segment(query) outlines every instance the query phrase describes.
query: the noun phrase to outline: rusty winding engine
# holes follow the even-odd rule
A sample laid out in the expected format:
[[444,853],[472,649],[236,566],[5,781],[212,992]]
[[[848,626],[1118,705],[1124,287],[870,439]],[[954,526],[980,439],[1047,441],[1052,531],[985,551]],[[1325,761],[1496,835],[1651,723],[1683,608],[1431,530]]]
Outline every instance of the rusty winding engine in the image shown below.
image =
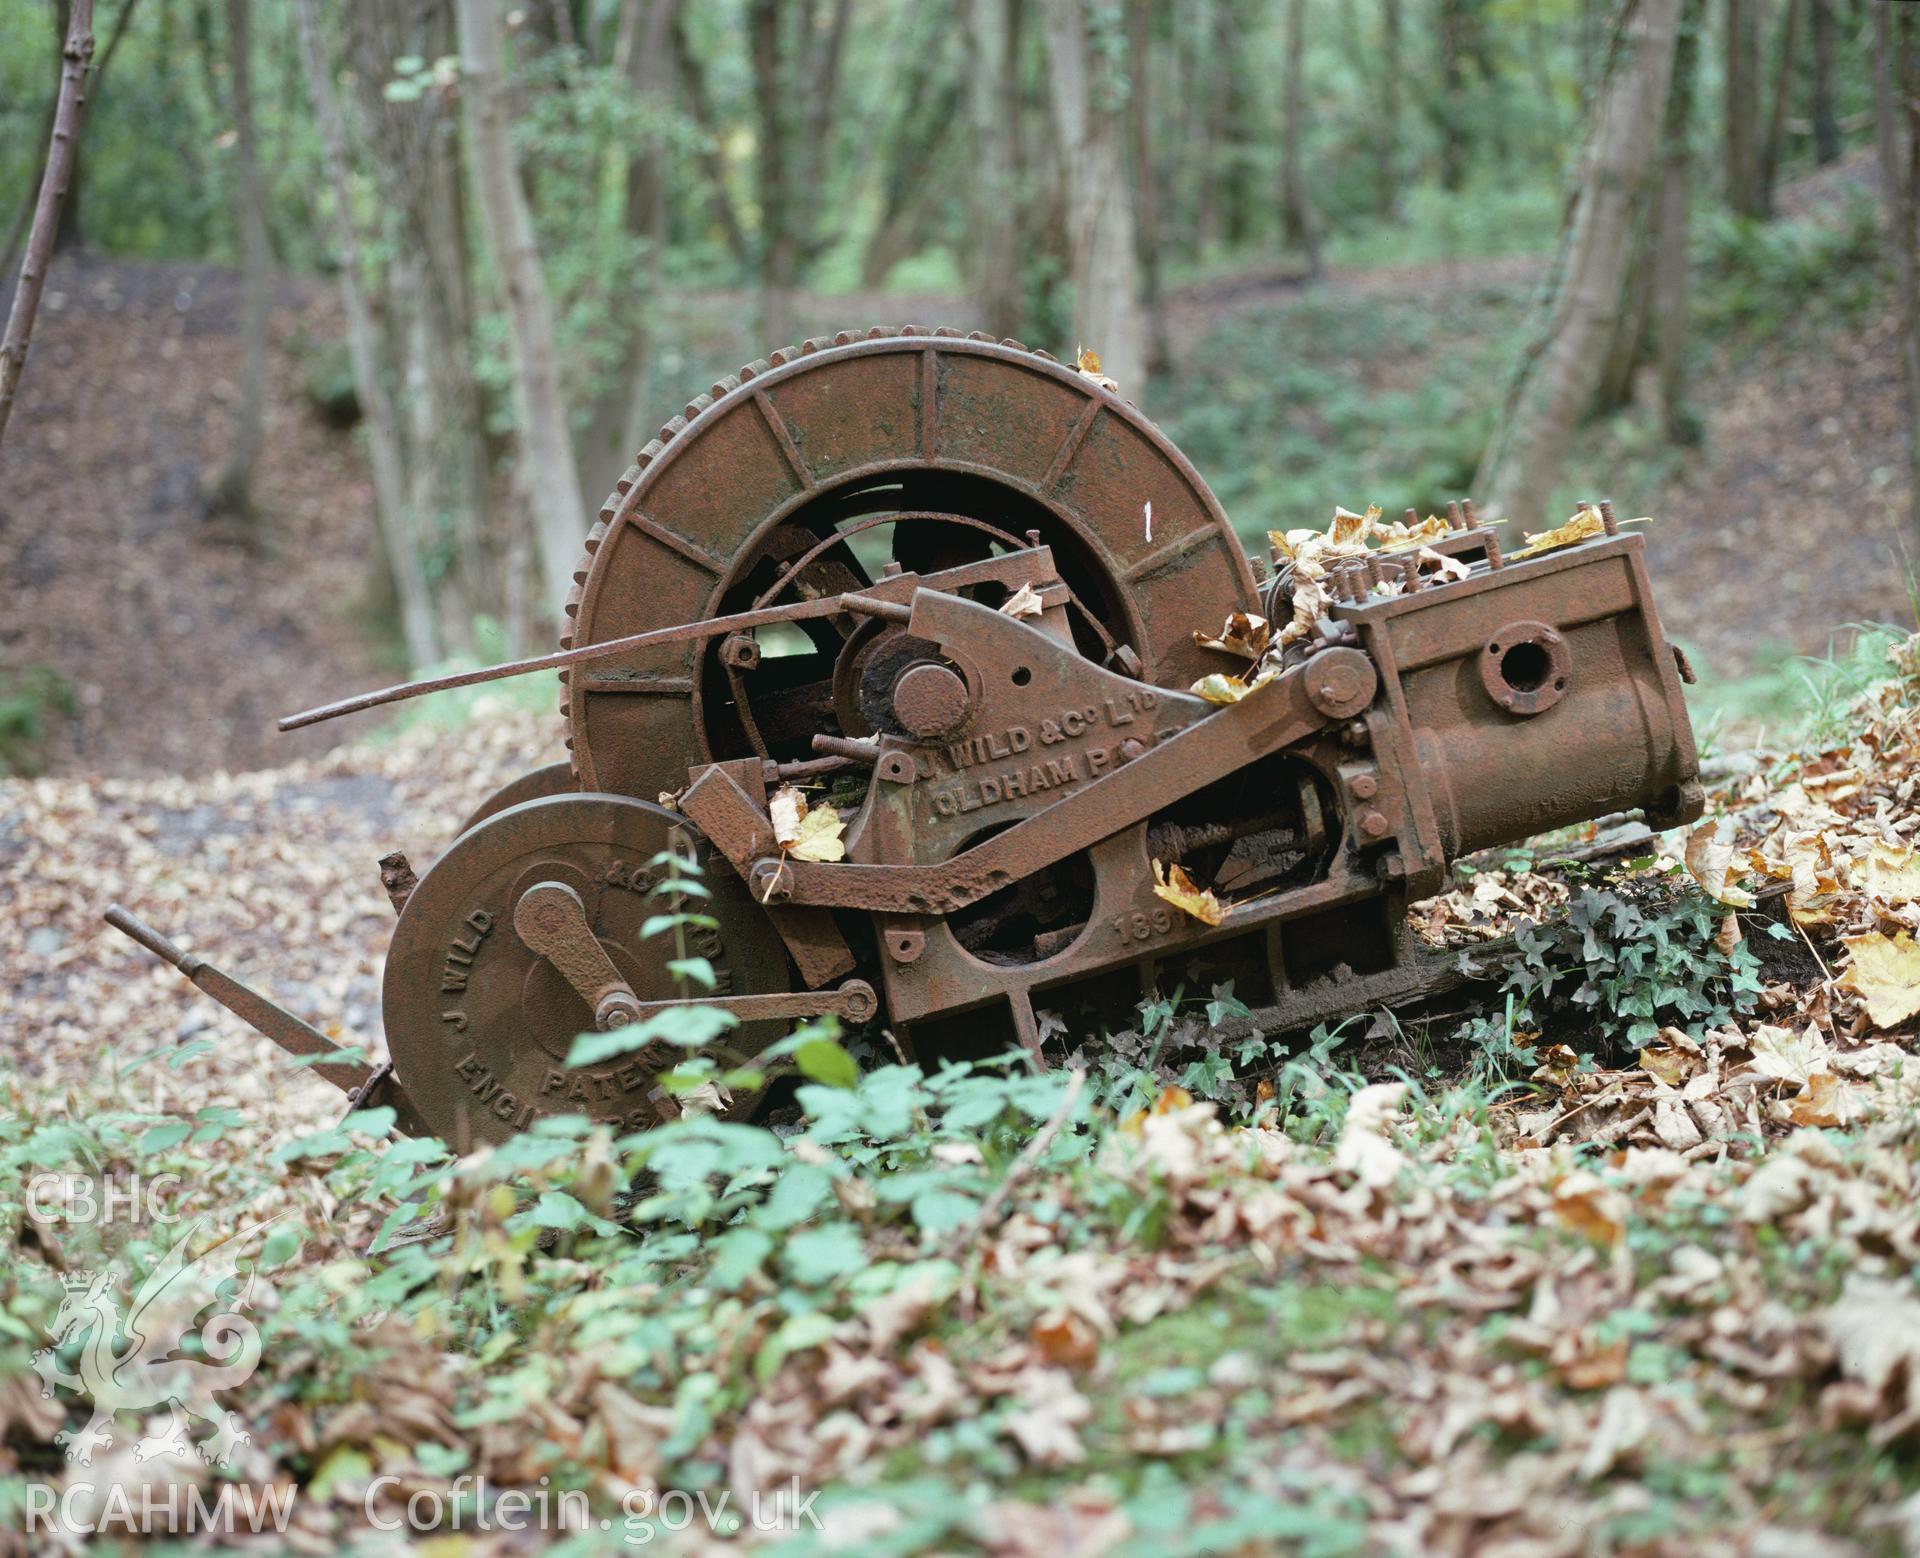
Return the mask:
[[[1410,936],[1408,902],[1440,890],[1456,856],[1631,807],[1662,827],[1697,815],[1701,801],[1680,673],[1651,600],[1640,538],[1615,529],[1541,556],[1509,560],[1467,507],[1419,553],[1352,556],[1329,576],[1325,606],[1252,693],[1222,706],[1187,690],[1224,662],[1195,638],[1236,610],[1292,620],[1296,581],[1284,566],[1263,584],[1202,477],[1131,403],[1041,351],[948,331],[874,329],[771,354],[697,398],[638,456],[590,531],[559,654],[363,696],[281,722],[286,728],[464,681],[557,668],[569,758],[531,773],[483,805],[418,882],[400,855],[381,863],[400,916],[384,974],[387,1065],[325,1067],[361,1103],[394,1103],[404,1126],[466,1147],[564,1110],[636,1130],[679,1112],[656,1078],[686,1051],[659,1041],[586,1067],[566,1063],[574,1038],[691,1002],[730,1014],[714,1045],[732,1062],[749,1057],[808,1015],[880,1022],[923,1059],[1041,1046],[1043,1030],[1096,1035],[1153,990],[1232,988],[1269,1032],[1423,995],[1441,975]],[[334,1047],[319,1032],[114,908],[109,917],[288,1049],[319,1055]],[[808,859],[782,848],[771,801],[790,784],[845,814],[844,859]],[[1215,896],[1218,924],[1186,914],[1155,892],[1157,873],[1176,865]],[[659,888],[689,858],[709,896],[692,903]],[[678,944],[648,923],[678,906],[703,915]],[[689,989],[676,955],[707,958],[715,987]]]

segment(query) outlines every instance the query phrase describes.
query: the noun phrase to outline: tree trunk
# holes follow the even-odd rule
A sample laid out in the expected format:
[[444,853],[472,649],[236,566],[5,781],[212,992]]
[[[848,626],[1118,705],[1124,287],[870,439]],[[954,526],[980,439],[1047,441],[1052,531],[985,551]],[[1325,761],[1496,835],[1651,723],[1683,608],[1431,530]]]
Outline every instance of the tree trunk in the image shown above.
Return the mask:
[[1915,256],[1920,237],[1915,221],[1920,214],[1920,50],[1916,49],[1913,9],[1881,2],[1874,5],[1874,89],[1876,136],[1900,310],[1900,343],[1905,386],[1909,464],[1909,523],[1920,531],[1920,275]]
[[264,438],[267,395],[267,295],[271,256],[259,169],[252,87],[251,38],[251,0],[225,0],[235,138],[235,199],[242,277],[241,325],[243,357],[233,441],[226,461],[203,495],[208,513],[228,516],[249,526],[253,523],[252,480]]
[[20,276],[14,292],[4,336],[0,338],[0,437],[2,441],[24,367],[35,317],[77,153],[86,100],[87,75],[94,48],[92,29],[92,0],[74,0],[63,53],[63,67],[46,164]]
[[1076,345],[1098,352],[1105,371],[1131,400],[1142,400],[1147,376],[1147,339],[1139,295],[1136,245],[1130,183],[1125,169],[1125,78],[1089,31],[1086,0],[1048,0],[1049,63],[1057,141],[1061,152]]
[[501,43],[493,0],[456,0],[462,66],[462,94],[476,194],[493,259],[506,294],[514,395],[543,577],[551,600],[563,601],[571,590],[586,531],[585,511],[565,405],[561,393],[552,311],[528,206],[513,159],[505,113]]
[[685,29],[683,11],[670,31],[677,75],[685,93],[689,113],[702,137],[698,157],[708,183],[710,213],[725,242],[727,249],[744,273],[753,259],[745,232],[726,185],[725,168],[706,95],[704,75]]
[[1282,146],[1282,214],[1286,242],[1306,255],[1310,277],[1318,278],[1322,269],[1320,237],[1303,172],[1303,144],[1305,129],[1304,73],[1304,22],[1305,0],[1288,0],[1285,29]]
[[1440,181],[1444,190],[1457,193],[1464,185],[1466,162],[1464,75],[1462,63],[1463,0],[1437,0],[1435,22],[1440,69],[1440,95],[1428,97],[1440,142]]
[[1663,126],[1655,215],[1655,237],[1650,322],[1654,348],[1660,418],[1665,439],[1678,447],[1699,444],[1703,430],[1687,399],[1686,352],[1688,313],[1688,237],[1691,175],[1690,134],[1702,28],[1705,24],[1704,0],[1685,0]]
[[[657,136],[629,155],[624,168],[624,229],[642,243],[641,274],[633,291],[638,295],[621,311],[618,392],[601,397],[585,435],[583,456],[589,497],[609,492],[647,439],[660,409],[650,402],[652,323],[666,241],[668,177],[665,142]],[[674,91],[675,57],[672,40],[681,0],[625,0],[614,63],[640,96],[665,105]]]
[[1622,0],[1606,70],[1594,99],[1592,125],[1576,176],[1562,238],[1557,284],[1505,401],[1496,430],[1482,459],[1475,486],[1491,518],[1538,519],[1559,476],[1575,422],[1593,399],[1607,344],[1618,323],[1632,251],[1631,211],[1650,177],[1665,106],[1682,0]]
[[760,118],[756,159],[760,212],[760,248],[761,330],[769,348],[788,343],[796,253],[789,206],[791,193],[785,164],[790,141],[789,98],[782,62],[780,15],[782,0],[751,0],[749,23],[756,100]]
[[340,276],[349,354],[364,417],[377,521],[398,600],[410,668],[419,670],[440,658],[434,608],[412,515],[407,504],[397,414],[380,365],[375,327],[366,296],[360,236],[353,217],[352,191],[344,125],[331,74],[319,37],[316,0],[298,0],[298,21],[340,243]]
[[1403,15],[1402,0],[1383,0],[1381,80],[1387,88],[1378,94],[1373,112],[1378,129],[1377,212],[1384,221],[1398,220],[1401,195],[1399,173],[1400,145],[1400,119]]
[[1766,215],[1760,179],[1760,130],[1761,90],[1759,0],[1726,0],[1724,35],[1724,105],[1723,154],[1726,197],[1731,208],[1740,215],[1759,220]]
[[1834,96],[1835,0],[1811,0],[1812,61],[1810,101],[1814,157],[1817,166],[1827,166],[1840,159],[1841,137]]
[[1773,198],[1784,141],[1786,119],[1794,73],[1800,21],[1804,0],[1789,0],[1782,22],[1779,51],[1776,59],[1774,85],[1767,130],[1760,154],[1759,184],[1762,207],[1768,217],[1773,215]]
[[969,54],[966,87],[974,157],[973,173],[967,187],[971,195],[971,228],[968,249],[974,261],[974,289],[983,329],[1000,338],[1018,335],[1023,326],[1023,258],[1020,245],[1021,175],[1013,150],[1019,108],[1018,0],[962,0]]
[[1171,370],[1172,353],[1162,301],[1159,178],[1150,118],[1151,0],[1129,0],[1127,16],[1128,37],[1129,93],[1127,109],[1129,160],[1132,172],[1143,312],[1147,331],[1147,372],[1154,376]]

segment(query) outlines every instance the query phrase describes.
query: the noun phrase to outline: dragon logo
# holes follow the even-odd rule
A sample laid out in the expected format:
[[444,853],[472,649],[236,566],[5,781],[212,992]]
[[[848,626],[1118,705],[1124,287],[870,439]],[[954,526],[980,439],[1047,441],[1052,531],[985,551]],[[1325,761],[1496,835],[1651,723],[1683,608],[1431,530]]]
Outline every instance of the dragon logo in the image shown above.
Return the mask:
[[[193,1446],[209,1464],[226,1467],[237,1447],[251,1440],[240,1418],[218,1406],[213,1393],[243,1384],[258,1367],[262,1345],[256,1325],[238,1311],[248,1306],[254,1277],[251,1272],[232,1299],[221,1299],[220,1288],[239,1278],[238,1263],[244,1248],[268,1223],[246,1227],[194,1259],[187,1252],[205,1219],[194,1222],[139,1288],[124,1319],[117,1298],[117,1271],[74,1273],[64,1277],[66,1293],[50,1327],[51,1343],[31,1358],[48,1400],[59,1386],[91,1400],[94,1415],[83,1430],[64,1430],[56,1436],[70,1462],[91,1466],[94,1452],[112,1445],[114,1414],[121,1410],[142,1412],[166,1403],[172,1416],[166,1433],[141,1438],[133,1448],[136,1461]],[[172,1356],[195,1330],[194,1321],[212,1303],[216,1310],[196,1332],[206,1359]],[[57,1350],[70,1343],[80,1342],[77,1375],[61,1366]],[[194,1418],[213,1425],[214,1433],[195,1447],[189,1433]]]

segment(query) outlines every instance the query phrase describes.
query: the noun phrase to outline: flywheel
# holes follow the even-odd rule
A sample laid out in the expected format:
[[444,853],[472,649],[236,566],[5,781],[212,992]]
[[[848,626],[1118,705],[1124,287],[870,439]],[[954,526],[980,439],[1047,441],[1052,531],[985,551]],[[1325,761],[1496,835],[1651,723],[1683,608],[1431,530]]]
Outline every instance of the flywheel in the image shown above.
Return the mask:
[[[712,966],[716,995],[776,995],[791,989],[784,944],[742,881],[680,817],[656,805],[623,796],[584,793],[548,796],[510,806],[463,831],[412,891],[398,921],[385,972],[382,1016],[397,1077],[429,1128],[459,1150],[504,1140],[544,1114],[580,1113],[623,1132],[647,1128],[679,1112],[656,1078],[687,1057],[687,1050],[663,1040],[588,1066],[567,1064],[576,1035],[619,1025],[633,1003],[672,1001],[709,993],[676,977],[671,961],[699,955]],[[719,1034],[709,1049],[725,1068],[749,1058],[788,1030],[784,1021],[762,1019]],[[691,862],[706,893],[696,898],[673,884],[694,875],[674,862]],[[663,927],[648,920],[696,911],[700,919]],[[597,984],[620,993],[596,1004]]]
[[[1048,355],[1009,341],[910,327],[843,334],[770,354],[699,396],[637,457],[591,530],[561,644],[580,647],[671,624],[857,589],[886,572],[935,572],[1041,544],[1052,549],[1077,647],[1090,658],[1162,686],[1184,686],[1216,666],[1191,640],[1194,628],[1214,629],[1230,609],[1255,607],[1255,579],[1221,507],[1189,462],[1134,406]],[[645,650],[563,674],[571,758],[580,789],[652,798],[685,785],[689,765],[738,757],[806,758],[813,734],[866,735],[859,689],[869,661],[893,652],[871,622],[827,617],[736,640]],[[997,605],[1004,586],[981,585],[978,597]]]

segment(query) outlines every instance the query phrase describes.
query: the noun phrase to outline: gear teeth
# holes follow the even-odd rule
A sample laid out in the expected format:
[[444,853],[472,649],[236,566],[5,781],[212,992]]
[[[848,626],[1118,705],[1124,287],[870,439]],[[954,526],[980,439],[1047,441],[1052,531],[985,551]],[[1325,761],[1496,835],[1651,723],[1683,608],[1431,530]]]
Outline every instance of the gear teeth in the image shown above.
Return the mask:
[[[961,332],[957,327],[910,324],[899,326],[880,325],[838,331],[829,338],[813,337],[771,351],[712,384],[710,391],[687,402],[683,412],[663,425],[657,438],[650,440],[615,484],[615,490],[585,538],[583,560],[574,572],[574,583],[563,606],[564,620],[558,643],[563,651],[573,649],[578,641],[577,620],[594,559],[621,505],[652,463],[662,455],[673,440],[714,403],[754,379],[832,347],[893,338],[962,339],[991,344],[995,338],[983,331]],[[564,745],[568,753],[569,770],[576,787],[583,781],[571,726],[572,699],[570,690],[561,705]],[[1059,359],[1010,337],[1000,339],[998,345],[1054,364]],[[569,670],[560,671],[562,686],[572,688]]]

